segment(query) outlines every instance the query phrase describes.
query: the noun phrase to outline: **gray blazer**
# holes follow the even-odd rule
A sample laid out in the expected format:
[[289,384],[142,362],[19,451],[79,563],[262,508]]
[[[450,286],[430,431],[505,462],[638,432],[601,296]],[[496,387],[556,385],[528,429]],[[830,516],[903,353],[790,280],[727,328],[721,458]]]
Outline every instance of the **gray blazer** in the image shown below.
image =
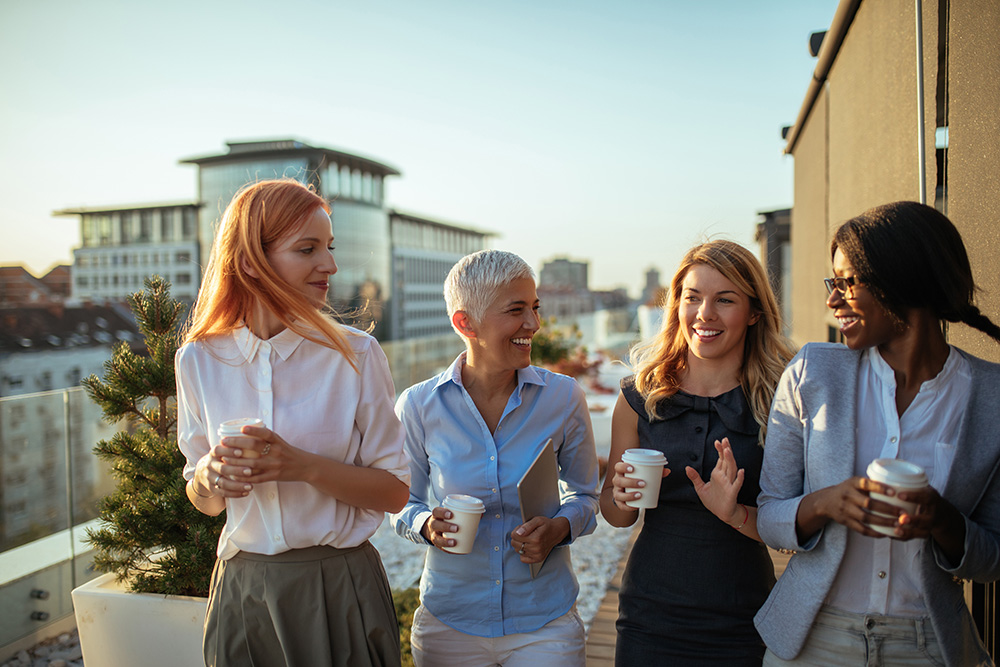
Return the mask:
[[[754,620],[766,645],[778,656],[789,661],[799,653],[837,573],[846,548],[847,527],[831,521],[805,544],[798,543],[794,518],[804,495],[839,483],[853,475],[855,460],[856,391],[861,353],[836,344],[812,343],[802,348],[782,375],[770,413],[762,473],[757,524],[760,535],[768,546],[797,551]],[[954,460],[942,495],[965,516],[965,555],[956,567],[931,542],[922,554],[921,579],[930,619],[949,666],[993,665],[980,640],[964,598],[960,579],[988,582],[1000,579],[1000,446],[1000,366],[961,352],[971,365],[971,389]]]

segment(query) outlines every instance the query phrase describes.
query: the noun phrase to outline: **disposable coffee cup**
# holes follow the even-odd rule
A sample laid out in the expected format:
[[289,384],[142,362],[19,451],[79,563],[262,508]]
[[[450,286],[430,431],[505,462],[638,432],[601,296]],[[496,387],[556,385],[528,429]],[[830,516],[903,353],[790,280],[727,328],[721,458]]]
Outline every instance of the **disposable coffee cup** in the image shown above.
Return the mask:
[[[920,466],[907,461],[898,459],[885,458],[872,461],[867,468],[866,474],[869,479],[886,484],[898,492],[924,489],[928,484],[928,480],[924,469]],[[870,491],[870,498],[902,508],[906,513],[916,513],[917,503],[900,500],[897,496],[888,496]],[[875,531],[891,537],[895,536],[895,526],[868,525]],[[871,512],[879,516],[890,518],[896,518],[880,512]]]
[[639,479],[645,482],[645,487],[626,487],[627,492],[641,491],[641,498],[625,501],[629,507],[644,509],[651,509],[657,507],[664,466],[667,464],[667,460],[662,452],[658,450],[637,448],[625,450],[621,460],[633,467],[633,472],[626,475],[630,478]]
[[442,503],[442,507],[444,507],[452,512],[452,518],[449,522],[458,526],[458,531],[454,533],[442,533],[447,538],[455,539],[454,547],[442,547],[445,551],[456,554],[468,554],[472,550],[481,517],[485,512],[484,503],[479,499],[469,495],[461,494],[448,494]]
[[[220,437],[231,437],[244,435],[242,432],[242,427],[247,426],[264,426],[263,420],[256,418],[243,418],[224,421],[219,426],[217,432]],[[259,458],[260,453],[254,449],[243,448],[243,458]]]

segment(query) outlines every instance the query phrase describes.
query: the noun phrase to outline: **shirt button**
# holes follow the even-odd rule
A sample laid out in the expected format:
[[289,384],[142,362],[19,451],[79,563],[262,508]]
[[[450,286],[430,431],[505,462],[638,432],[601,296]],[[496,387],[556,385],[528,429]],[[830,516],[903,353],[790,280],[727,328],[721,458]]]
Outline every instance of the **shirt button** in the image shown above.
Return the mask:
[[271,411],[269,409],[265,409],[263,412],[264,415],[270,415]]
[[491,491],[492,493],[496,493],[497,491],[497,489],[496,488],[492,488]]
[[270,492],[268,495],[268,498],[273,500],[275,498],[275,494],[274,492]]
[[495,546],[494,549],[494,551],[499,551],[500,549],[500,547],[499,546]]
[[496,585],[500,585],[501,584],[500,580],[496,580],[495,583]]
[[500,517],[501,519],[501,515],[498,512],[496,515],[495,513],[495,518],[499,519]]
[[689,459],[692,461],[697,461],[698,457],[697,454],[693,453],[690,453],[689,455]]
[[890,442],[894,443],[897,441],[897,437],[896,436],[892,436],[890,439]]
[[885,579],[887,575],[888,574],[884,571],[879,571],[878,573],[878,577],[881,579]]
[[280,542],[281,538],[280,535],[275,535],[272,539],[276,542]]
[[703,430],[704,429],[700,426],[698,426],[694,429],[696,433],[701,433]]
[[495,456],[491,456],[490,459],[490,461],[495,461]]

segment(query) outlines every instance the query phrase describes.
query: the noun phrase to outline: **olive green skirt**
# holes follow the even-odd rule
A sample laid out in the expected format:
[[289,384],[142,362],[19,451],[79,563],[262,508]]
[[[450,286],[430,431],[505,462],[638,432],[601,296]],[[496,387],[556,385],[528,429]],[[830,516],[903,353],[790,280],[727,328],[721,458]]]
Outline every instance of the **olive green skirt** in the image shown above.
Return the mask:
[[241,552],[229,560],[216,562],[211,584],[203,647],[207,667],[306,667],[323,666],[352,667],[398,667],[400,663],[399,632],[389,586],[378,552],[368,541],[358,547],[343,549],[321,546],[294,550],[272,556]]

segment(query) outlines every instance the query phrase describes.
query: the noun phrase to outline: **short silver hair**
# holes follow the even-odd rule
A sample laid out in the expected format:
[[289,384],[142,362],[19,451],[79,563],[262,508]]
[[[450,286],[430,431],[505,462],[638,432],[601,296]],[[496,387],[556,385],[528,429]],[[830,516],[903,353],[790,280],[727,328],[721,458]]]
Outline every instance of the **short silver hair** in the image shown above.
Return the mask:
[[530,266],[519,256],[511,252],[499,250],[483,250],[464,257],[452,267],[444,283],[444,293],[449,319],[458,311],[465,311],[474,322],[481,322],[488,308],[498,296],[502,288],[515,280],[526,278],[534,280],[534,273]]

